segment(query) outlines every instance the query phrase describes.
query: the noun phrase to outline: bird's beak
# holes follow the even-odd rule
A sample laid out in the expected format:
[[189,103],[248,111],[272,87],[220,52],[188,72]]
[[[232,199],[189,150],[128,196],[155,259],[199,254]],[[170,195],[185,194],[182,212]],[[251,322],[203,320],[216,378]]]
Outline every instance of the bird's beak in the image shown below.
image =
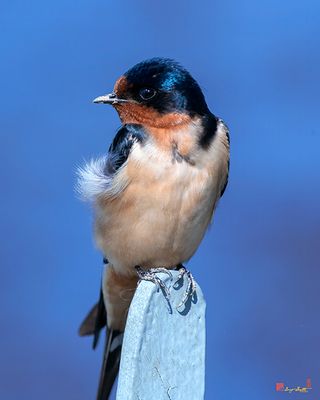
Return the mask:
[[112,93],[98,97],[93,100],[93,103],[98,103],[109,104],[113,105],[114,104],[127,102],[129,100],[118,98],[116,94],[112,92]]

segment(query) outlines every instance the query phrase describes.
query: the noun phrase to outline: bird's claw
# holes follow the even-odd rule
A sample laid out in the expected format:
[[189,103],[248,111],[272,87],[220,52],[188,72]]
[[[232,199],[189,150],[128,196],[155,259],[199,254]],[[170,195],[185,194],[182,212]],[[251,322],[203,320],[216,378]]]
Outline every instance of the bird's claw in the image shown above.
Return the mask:
[[190,296],[192,298],[196,290],[196,284],[192,274],[184,266],[180,266],[179,271],[178,269],[179,274],[176,283],[186,275],[187,277],[187,282],[188,282],[186,290],[183,297],[181,301],[176,308],[177,309],[184,305],[185,305]]
[[[157,275],[157,273],[164,273],[170,276],[171,281],[173,277],[171,272],[167,269],[162,267],[146,269],[141,268],[140,266],[136,266],[135,268],[138,276],[140,280],[143,280],[152,282],[162,289],[168,300],[170,296],[170,293],[168,288],[164,283]],[[194,279],[190,271],[185,268],[184,266],[180,265],[178,271],[179,273],[175,283],[179,282],[185,275],[187,278],[187,287],[181,301],[176,308],[177,309],[185,305],[189,298],[193,296],[196,290],[196,284]]]
[[152,282],[158,286],[165,293],[168,298],[170,294],[169,290],[162,280],[155,274],[159,273],[163,273],[167,274],[170,278],[172,281],[172,273],[168,270],[167,269],[162,267],[156,268],[144,269],[139,266],[136,266],[135,268],[138,276],[140,280],[144,280]]

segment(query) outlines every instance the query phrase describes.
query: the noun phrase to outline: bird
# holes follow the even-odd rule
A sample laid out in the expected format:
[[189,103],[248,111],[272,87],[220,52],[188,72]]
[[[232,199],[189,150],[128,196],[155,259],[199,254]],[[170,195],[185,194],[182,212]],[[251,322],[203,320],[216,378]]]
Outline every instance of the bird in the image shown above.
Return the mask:
[[194,291],[192,275],[183,266],[195,253],[211,222],[218,203],[228,184],[230,157],[230,144],[229,131],[225,123],[209,110],[205,97],[198,83],[184,67],[173,59],[157,57],[140,62],[132,67],[117,80],[111,93],[94,99],[94,103],[111,105],[118,113],[121,124],[106,154],[90,161],[78,169],[77,189],[81,197],[92,204],[94,216],[94,236],[97,247],[101,250],[107,268],[102,280],[99,300],[89,313],[80,327],[80,335],[94,335],[93,347],[96,347],[101,330],[106,326],[106,341],[98,391],[96,400],[104,400],[108,398],[119,369],[122,339],[129,307],[140,278],[158,282],[155,272],[177,269],[188,275]]

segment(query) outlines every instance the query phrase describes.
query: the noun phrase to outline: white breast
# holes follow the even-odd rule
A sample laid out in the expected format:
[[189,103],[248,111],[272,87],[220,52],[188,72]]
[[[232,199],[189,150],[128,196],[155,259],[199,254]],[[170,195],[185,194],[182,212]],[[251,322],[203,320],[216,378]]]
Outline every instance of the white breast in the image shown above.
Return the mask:
[[98,245],[116,269],[132,274],[134,265],[146,267],[164,266],[169,267],[185,261],[191,257],[199,245],[206,230],[226,179],[228,167],[229,151],[224,127],[221,123],[211,146],[208,150],[199,149],[192,155],[196,165],[192,165],[185,161],[180,162],[174,161],[170,152],[163,151],[150,142],[143,144],[135,143],[125,166],[119,170],[114,182],[115,188],[121,187],[125,188],[113,198],[101,196],[96,205],[96,239]]

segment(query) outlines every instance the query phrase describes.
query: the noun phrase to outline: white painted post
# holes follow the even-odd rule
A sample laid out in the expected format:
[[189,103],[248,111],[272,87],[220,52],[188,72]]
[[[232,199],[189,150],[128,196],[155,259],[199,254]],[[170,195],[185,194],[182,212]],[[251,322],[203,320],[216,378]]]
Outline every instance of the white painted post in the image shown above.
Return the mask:
[[154,283],[142,280],[137,289],[130,307],[124,336],[116,400],[204,400],[205,362],[205,302],[201,291],[198,285],[193,298],[189,298],[185,305],[177,309],[184,295],[187,285],[186,276],[177,283],[178,272],[173,270],[173,281],[165,274],[161,273],[157,274],[170,290],[170,295],[167,299],[165,295]]

